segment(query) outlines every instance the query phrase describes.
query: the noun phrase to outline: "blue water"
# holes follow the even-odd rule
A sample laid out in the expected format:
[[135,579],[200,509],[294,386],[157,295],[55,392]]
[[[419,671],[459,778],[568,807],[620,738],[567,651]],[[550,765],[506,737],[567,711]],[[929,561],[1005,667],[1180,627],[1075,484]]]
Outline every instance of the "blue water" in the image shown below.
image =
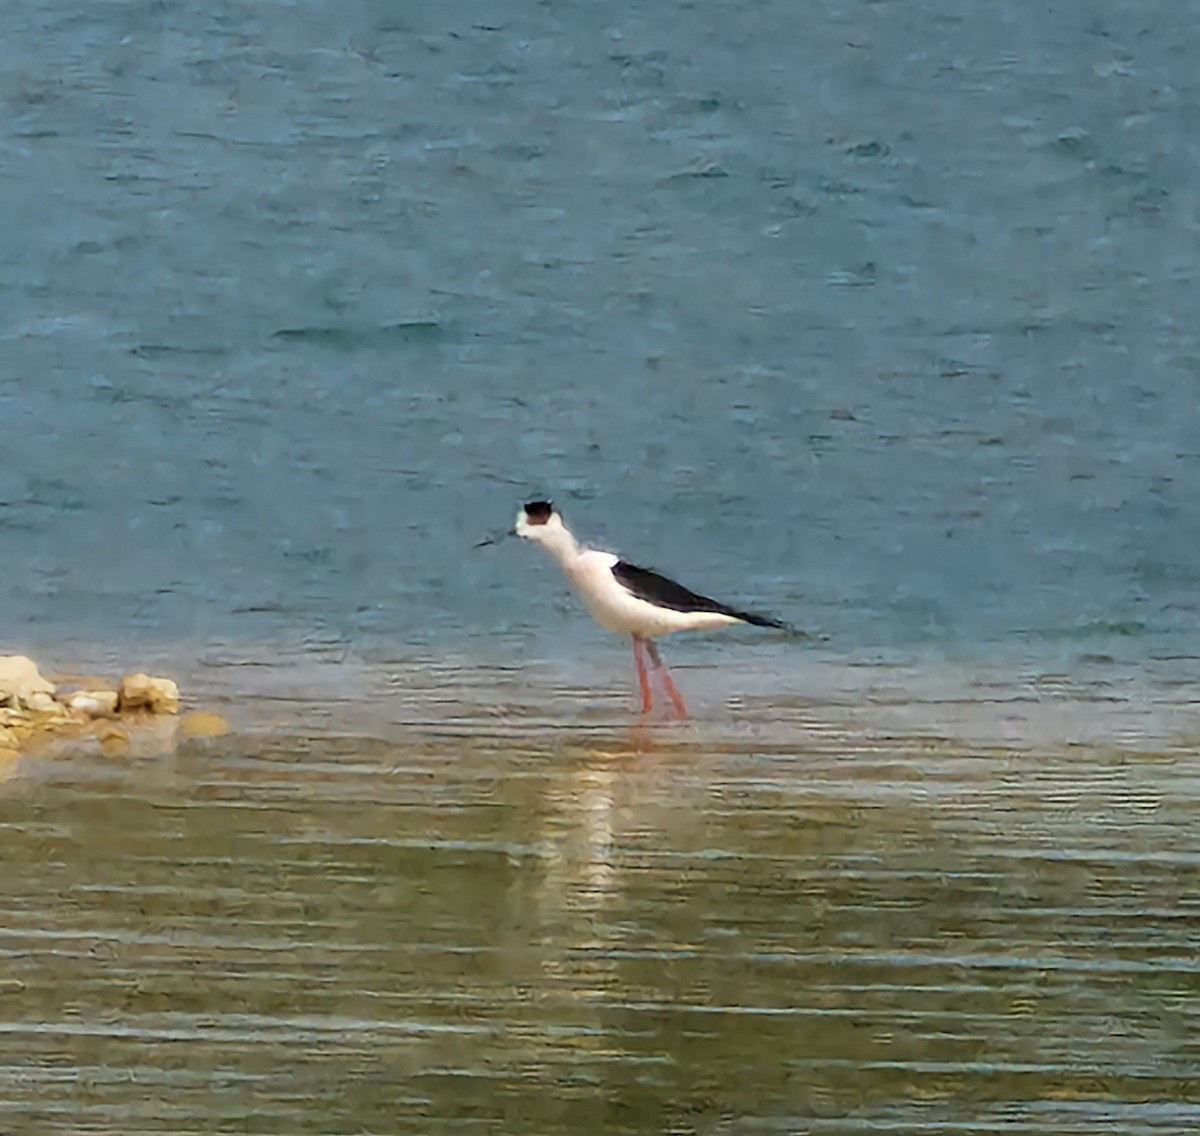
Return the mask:
[[1189,650],[1197,615],[1200,448],[1197,240],[1200,235],[1200,3],[899,3],[511,4],[107,3],[30,0],[0,15],[0,596],[3,643],[36,648],[71,639],[137,643],[295,640],[484,652],[507,629],[534,655],[592,633],[531,549],[465,554],[530,492],[552,494],[580,530],[708,592],[783,613],[848,657],[879,650],[1174,653]]

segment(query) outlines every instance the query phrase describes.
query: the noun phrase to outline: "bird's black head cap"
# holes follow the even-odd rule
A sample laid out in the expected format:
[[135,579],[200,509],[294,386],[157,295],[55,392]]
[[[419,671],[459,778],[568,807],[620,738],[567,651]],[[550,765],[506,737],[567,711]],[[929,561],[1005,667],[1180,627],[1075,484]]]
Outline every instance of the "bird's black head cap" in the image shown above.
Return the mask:
[[535,500],[524,504],[524,510],[527,521],[531,524],[540,525],[548,522],[554,511],[553,503],[548,500]]

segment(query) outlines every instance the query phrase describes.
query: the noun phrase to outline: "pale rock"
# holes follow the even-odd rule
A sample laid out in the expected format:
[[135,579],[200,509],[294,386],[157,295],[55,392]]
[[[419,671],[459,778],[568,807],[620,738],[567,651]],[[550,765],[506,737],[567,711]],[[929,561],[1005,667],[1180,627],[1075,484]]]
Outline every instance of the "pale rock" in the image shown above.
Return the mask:
[[145,710],[159,714],[176,714],[179,708],[179,691],[176,683],[171,679],[151,677],[141,672],[124,676],[121,683],[118,705],[122,712],[129,710]]
[[103,756],[110,758],[118,758],[128,756],[130,751],[130,745],[129,736],[125,730],[114,724],[105,727],[98,737]]
[[61,713],[61,707],[52,694],[39,690],[31,693],[24,701],[25,706],[31,711],[41,714],[56,714]]
[[55,685],[42,677],[35,663],[29,658],[22,656],[0,656],[0,705],[11,705],[17,708],[31,706],[31,699],[39,695],[53,697]]
[[88,691],[78,691],[65,698],[65,705],[73,712],[87,718],[94,719],[111,717],[116,713],[118,701],[118,693],[110,690],[92,690]]

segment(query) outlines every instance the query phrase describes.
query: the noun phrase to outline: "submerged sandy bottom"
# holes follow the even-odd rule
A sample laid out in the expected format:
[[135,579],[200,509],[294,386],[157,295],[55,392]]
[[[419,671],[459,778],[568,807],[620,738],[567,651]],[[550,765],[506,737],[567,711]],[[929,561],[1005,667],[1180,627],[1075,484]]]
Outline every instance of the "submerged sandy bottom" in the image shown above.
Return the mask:
[[[653,740],[654,744],[804,752],[846,744],[937,745],[1030,749],[1088,746],[1143,752],[1186,750],[1200,746],[1200,660],[1179,658],[1127,665],[1108,658],[1058,667],[1044,663],[884,659],[859,660],[814,652],[751,656],[731,650],[728,663],[672,666],[693,712],[689,722],[644,721],[636,714],[632,669],[621,652],[603,651],[591,657],[488,665],[460,656],[368,657],[347,652],[290,651],[239,646],[151,652],[147,661],[180,681],[185,707],[222,714],[236,733],[368,737],[390,742],[419,737],[484,737],[524,744],[548,734],[561,742]],[[111,669],[121,661],[94,649],[77,648],[49,661],[48,669],[66,673]]]
[[587,664],[486,667],[453,660],[388,660],[211,652],[173,670],[192,703],[229,717],[231,736],[185,740],[157,734],[129,760],[86,749],[28,760],[0,791],[0,858],[8,868],[0,931],[0,1109],[9,1130],[120,1133],[538,1132],[556,1136],[605,1132],[993,1134],[1195,1133],[1200,1114],[1196,1077],[1200,758],[1188,685],[1154,673],[1074,675],[807,659],[802,667],[678,667],[697,714],[691,723],[637,728],[624,672],[604,655]]

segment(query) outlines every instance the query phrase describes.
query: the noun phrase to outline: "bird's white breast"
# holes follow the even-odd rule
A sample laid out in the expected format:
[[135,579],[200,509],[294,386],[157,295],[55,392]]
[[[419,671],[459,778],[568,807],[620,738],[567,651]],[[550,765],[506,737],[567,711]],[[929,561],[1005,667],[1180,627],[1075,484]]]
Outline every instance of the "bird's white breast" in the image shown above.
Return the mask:
[[563,566],[568,580],[585,601],[592,615],[601,626],[617,634],[656,637],[679,631],[712,629],[729,626],[739,621],[730,617],[708,612],[680,612],[662,608],[632,595],[613,576],[612,569],[620,560],[614,554],[587,549]]

